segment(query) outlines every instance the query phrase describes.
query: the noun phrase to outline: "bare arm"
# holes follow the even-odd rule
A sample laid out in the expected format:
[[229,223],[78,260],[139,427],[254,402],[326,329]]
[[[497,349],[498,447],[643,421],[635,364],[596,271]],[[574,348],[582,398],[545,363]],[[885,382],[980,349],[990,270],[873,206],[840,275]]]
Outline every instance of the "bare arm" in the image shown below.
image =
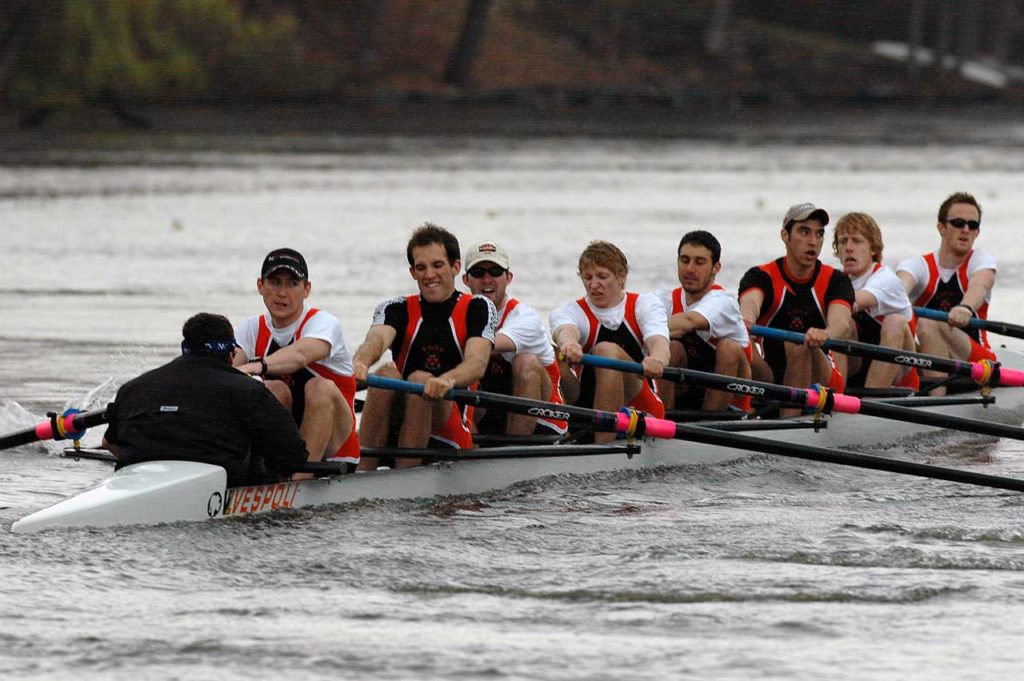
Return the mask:
[[[964,294],[960,305],[956,306],[949,311],[948,324],[961,328],[966,327],[974,313],[982,306],[994,285],[996,272],[990,268],[974,272],[970,277],[967,290]],[[963,305],[970,306],[970,311],[965,307]]]
[[467,340],[465,348],[463,361],[452,369],[436,377],[428,379],[424,385],[424,397],[440,400],[448,390],[455,387],[466,387],[478,381],[484,374],[488,365],[492,344],[490,340],[480,337],[474,337]]
[[554,343],[558,349],[559,355],[573,364],[577,364],[581,361],[583,352],[582,347],[580,343],[581,337],[579,328],[572,324],[563,324],[552,331],[552,338]]
[[828,339],[842,339],[846,338],[851,316],[850,308],[845,303],[832,303],[828,309],[826,319],[827,328],[823,329],[810,328],[805,334],[805,346],[814,348],[821,347]]
[[866,290],[862,290],[855,293],[855,303],[853,307],[853,312],[869,309],[877,305],[877,299],[875,295]]
[[397,334],[396,330],[389,325],[379,324],[371,327],[364,341],[353,356],[354,376],[356,380],[365,382],[371,366],[380,359],[385,351],[394,340]]
[[668,322],[669,334],[671,338],[679,338],[687,334],[697,330],[706,330],[710,329],[710,324],[704,316],[696,312],[691,311],[682,313],[675,314],[669,317]]
[[765,299],[764,292],[756,288],[752,288],[745,291],[739,299],[741,314],[748,331],[757,321],[760,314],[760,310]]
[[495,343],[491,354],[498,354],[506,352],[514,352],[517,350],[517,346],[511,338],[503,333],[498,332],[495,337]]
[[[277,350],[263,358],[266,365],[266,373],[274,375],[290,374],[329,356],[332,347],[327,341],[316,338],[302,338],[296,342]],[[254,375],[260,375],[263,371],[263,364],[259,362],[247,362],[240,365],[235,364],[242,372]],[[237,358],[242,353],[236,353],[233,362],[237,362]]]
[[670,346],[668,338],[660,335],[654,335],[645,339],[644,343],[647,354],[642,363],[645,376],[652,378],[658,378],[662,375],[664,368],[670,361]]
[[897,272],[897,277],[901,280],[908,295],[916,287],[916,279],[908,272],[902,270]]

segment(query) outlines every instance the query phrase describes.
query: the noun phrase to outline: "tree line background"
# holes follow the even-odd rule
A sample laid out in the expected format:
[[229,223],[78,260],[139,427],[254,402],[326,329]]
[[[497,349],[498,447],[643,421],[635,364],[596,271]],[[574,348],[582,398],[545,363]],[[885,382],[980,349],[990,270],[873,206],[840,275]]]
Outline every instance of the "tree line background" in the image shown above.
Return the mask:
[[[0,105],[19,111],[24,125],[41,125],[52,112],[99,103],[129,123],[143,123],[132,108],[156,105],[224,105],[281,101],[361,105],[462,97],[497,103],[573,106],[627,102],[672,105],[784,106],[882,101],[945,103],[972,101],[1021,102],[1024,87],[1024,40],[1024,0],[494,0],[5,0],[0,3]],[[870,47],[882,39],[928,50],[941,58],[902,60],[879,56]],[[1005,76],[1001,86],[964,77],[967,62],[978,62]]]

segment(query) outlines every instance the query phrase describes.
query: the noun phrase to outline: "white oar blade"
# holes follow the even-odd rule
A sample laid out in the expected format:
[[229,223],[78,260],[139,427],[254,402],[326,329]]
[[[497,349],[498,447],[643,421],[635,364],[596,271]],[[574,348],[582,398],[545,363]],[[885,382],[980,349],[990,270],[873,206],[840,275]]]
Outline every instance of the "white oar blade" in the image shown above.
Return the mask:
[[91,526],[96,527],[120,525],[202,520],[220,515],[226,486],[226,472],[222,467],[189,461],[154,461],[131,465],[115,472],[95,487],[16,521],[11,528],[15,533],[30,533],[50,528]]

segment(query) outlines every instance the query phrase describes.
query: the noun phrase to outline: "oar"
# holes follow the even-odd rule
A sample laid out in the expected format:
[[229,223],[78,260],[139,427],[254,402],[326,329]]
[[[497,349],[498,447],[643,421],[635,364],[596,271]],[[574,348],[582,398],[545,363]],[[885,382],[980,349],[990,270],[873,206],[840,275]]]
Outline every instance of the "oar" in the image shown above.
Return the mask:
[[[643,437],[684,440],[808,460],[897,473],[1016,491],[1024,491],[1024,480],[1015,479],[812,446],[791,444],[659,419],[628,410],[615,413],[568,405],[555,404],[526,398],[453,388],[444,395],[446,399],[476,406],[500,405],[513,412],[558,419],[589,426],[598,431],[615,432],[624,438]],[[367,383],[374,387],[413,394],[423,394],[423,384],[370,375]]]
[[[985,330],[997,334],[1024,339],[1024,326],[991,320],[981,319],[973,316],[968,323],[969,327]],[[912,309],[920,317],[931,319],[944,322],[948,321],[948,313],[938,310],[916,306]]]
[[[1024,428],[982,420],[923,411],[914,408],[867,400],[839,393],[822,392],[811,388],[803,389],[675,367],[666,367],[662,378],[679,383],[691,383],[736,394],[763,397],[828,413],[833,412],[868,415],[892,420],[896,420],[999,437],[1024,440]],[[583,364],[625,372],[641,374],[644,368],[638,363],[592,355],[583,355]]]
[[87,428],[106,422],[106,409],[87,412],[66,413],[62,415],[51,415],[50,419],[39,423],[33,427],[4,436],[0,436],[0,449],[10,448],[42,440],[48,440],[77,439]]
[[[860,342],[840,339],[831,339],[826,341],[823,347],[845,354],[859,356],[907,366],[966,376],[983,383],[988,382],[1000,386],[1019,387],[1024,385],[1024,372],[1013,369],[951,359]],[[804,334],[790,331],[755,325],[750,332],[761,337],[802,344],[804,340]]]

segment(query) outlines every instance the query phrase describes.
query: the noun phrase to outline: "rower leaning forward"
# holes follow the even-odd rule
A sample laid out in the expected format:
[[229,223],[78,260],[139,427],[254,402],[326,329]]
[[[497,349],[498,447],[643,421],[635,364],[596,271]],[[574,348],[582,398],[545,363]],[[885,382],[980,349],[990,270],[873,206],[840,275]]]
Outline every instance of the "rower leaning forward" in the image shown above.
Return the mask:
[[[996,276],[996,260],[993,255],[973,247],[980,233],[982,209],[973,195],[963,192],[956,192],[945,199],[939,207],[937,226],[941,242],[937,250],[901,261],[897,267],[897,272],[915,306],[938,310],[948,313],[948,323],[922,318],[917,319],[917,336],[923,353],[974,362],[996,360],[985,331],[967,327],[972,317],[987,319],[988,308]],[[933,389],[932,394],[945,394],[945,386]],[[942,374],[924,371],[926,377],[936,377]]]
[[[552,311],[549,322],[553,338],[560,355],[567,362],[562,371],[563,392],[576,395],[575,404],[607,411],[616,411],[626,405],[662,419],[665,411],[654,381],[661,376],[670,358],[666,310],[654,294],[627,292],[625,288],[629,264],[623,252],[607,241],[592,241],[579,256],[578,270],[585,292],[584,297],[569,301]],[[584,353],[642,364],[644,376],[580,364]],[[615,437],[614,433],[596,433],[595,442],[609,442]],[[578,382],[570,390],[565,390],[565,384]]]
[[[392,359],[373,373],[390,378],[399,378],[424,384],[422,396],[409,394],[399,400],[393,391],[369,388],[359,428],[361,441],[366,447],[382,447],[390,444],[393,426],[397,426],[397,445],[402,448],[423,448],[428,446],[468,448],[473,446],[471,430],[472,408],[442,399],[451,388],[473,388],[485,372],[494,343],[497,318],[493,303],[485,297],[466,294],[455,289],[455,278],[461,269],[460,248],[457,238],[448,230],[428,222],[413,232],[406,249],[410,274],[417,284],[418,294],[386,300],[376,308],[371,326],[353,361],[357,380],[365,380],[372,365],[390,348]],[[377,468],[377,459],[366,458],[360,468],[370,470]],[[418,459],[398,459],[397,466],[418,465]]]

